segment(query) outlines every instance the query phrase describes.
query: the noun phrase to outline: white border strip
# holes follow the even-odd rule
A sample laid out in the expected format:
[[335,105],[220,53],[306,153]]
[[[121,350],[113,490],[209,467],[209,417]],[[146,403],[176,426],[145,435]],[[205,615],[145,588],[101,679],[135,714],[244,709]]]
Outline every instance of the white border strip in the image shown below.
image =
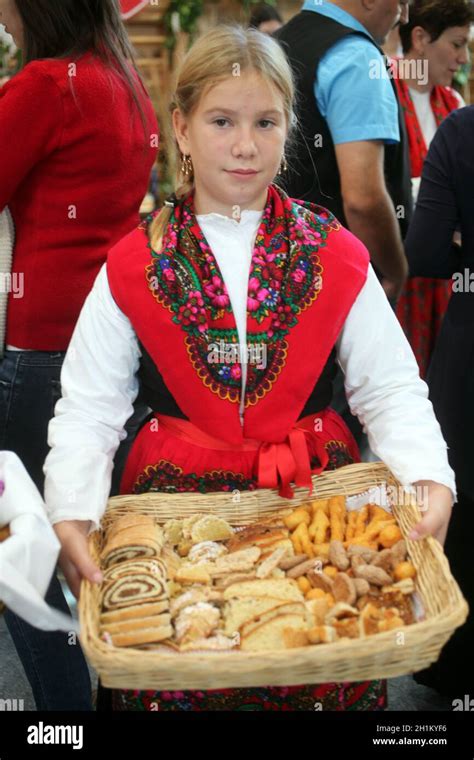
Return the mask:
[[148,5],[148,0],[141,0],[133,9],[129,11],[124,13],[122,11],[121,16],[122,20],[127,20],[135,15],[139,12],[147,5]]

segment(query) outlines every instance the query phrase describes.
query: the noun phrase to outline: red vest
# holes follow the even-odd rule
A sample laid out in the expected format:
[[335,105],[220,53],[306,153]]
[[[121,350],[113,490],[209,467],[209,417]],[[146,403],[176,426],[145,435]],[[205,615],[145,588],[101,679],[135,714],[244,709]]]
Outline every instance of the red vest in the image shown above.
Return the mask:
[[[300,247],[292,245],[281,266],[281,300],[264,319],[247,310],[247,336],[268,334],[268,365],[259,371],[246,392],[244,424],[239,421],[240,392],[216,379],[216,373],[206,360],[210,338],[203,326],[202,336],[191,338],[183,327],[185,318],[201,310],[203,322],[209,330],[237,330],[233,310],[217,315],[208,306],[209,281],[204,276],[199,253],[160,262],[150,247],[145,223],[120,241],[108,254],[107,269],[111,292],[118,306],[129,319],[139,339],[155,363],[167,386],[185,415],[200,429],[231,444],[240,445],[245,437],[275,443],[284,441],[300,414],[321,373],[349,312],[367,277],[369,255],[365,246],[322,208],[289,199],[292,214],[299,217],[302,206],[321,232],[319,244]],[[180,299],[188,282],[187,309],[174,310],[169,297],[151,281],[159,263],[165,267],[169,277],[181,280]],[[284,282],[297,282],[308,268],[318,276],[304,297],[289,296]],[[276,310],[279,320],[291,316],[290,326],[283,338],[275,339]],[[258,265],[253,261],[249,279],[251,281]],[[203,234],[195,220],[193,229],[197,236]],[[256,249],[263,238],[257,232]]]

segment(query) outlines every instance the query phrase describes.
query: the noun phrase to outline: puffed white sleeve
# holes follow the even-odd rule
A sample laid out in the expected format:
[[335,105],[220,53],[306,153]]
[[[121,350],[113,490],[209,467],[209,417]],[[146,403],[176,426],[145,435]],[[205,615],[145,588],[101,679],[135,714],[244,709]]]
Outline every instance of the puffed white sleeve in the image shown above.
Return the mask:
[[432,480],[448,486],[456,497],[455,475],[448,462],[447,447],[430,401],[427,384],[420,378],[418,365],[412,350],[373,270],[369,265],[368,278],[352,307],[337,341],[338,360],[345,376],[344,384],[350,409],[358,418],[367,434],[371,449],[389,468],[404,487],[420,480]]
[[44,465],[46,510],[52,524],[65,520],[91,520],[91,530],[98,528],[109,497],[114,456],[120,443],[126,436],[124,426],[133,412],[133,404],[138,394],[138,372],[140,353],[137,338],[129,320],[118,307],[112,297],[105,264],[100,271],[83,307],[69,346],[61,372],[62,397],[56,404],[55,415],[50,422],[48,432],[48,443],[51,448]]

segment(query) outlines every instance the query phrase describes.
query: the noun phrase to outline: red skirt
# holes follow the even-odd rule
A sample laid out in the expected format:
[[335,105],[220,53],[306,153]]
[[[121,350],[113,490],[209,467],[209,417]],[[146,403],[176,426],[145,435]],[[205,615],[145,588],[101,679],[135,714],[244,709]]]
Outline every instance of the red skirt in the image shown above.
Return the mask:
[[310,415],[298,421],[285,440],[277,445],[246,438],[240,448],[205,433],[188,421],[156,413],[142,427],[130,451],[121,481],[120,494],[162,491],[171,493],[251,490],[261,487],[279,487],[281,495],[291,498],[293,493],[290,483],[311,487],[311,473],[318,473],[360,460],[357,444],[341,417],[331,408],[314,415]]
[[417,360],[422,378],[426,377],[436,341],[438,337],[442,322],[447,310],[451,294],[451,282],[439,279],[417,278],[409,278],[397,305],[396,314],[411,346]]
[[[263,486],[280,487],[280,493],[292,494],[290,482],[308,484],[312,474],[360,461],[357,445],[346,425],[335,411],[328,409],[300,420],[283,443],[268,444],[246,438],[239,448],[204,433],[189,422],[155,413],[139,432],[129,455],[122,479],[120,493],[125,494],[157,491],[171,493],[252,490]],[[200,691],[113,691],[112,704],[114,710],[152,711],[261,710],[293,711],[334,710],[383,710],[386,706],[386,682],[338,683],[276,687],[224,689]]]

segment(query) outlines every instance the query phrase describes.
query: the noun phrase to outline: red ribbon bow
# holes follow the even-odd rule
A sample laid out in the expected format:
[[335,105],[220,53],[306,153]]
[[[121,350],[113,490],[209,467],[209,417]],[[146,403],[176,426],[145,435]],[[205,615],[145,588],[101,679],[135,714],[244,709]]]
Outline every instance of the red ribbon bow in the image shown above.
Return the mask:
[[[328,454],[321,441],[307,429],[295,426],[284,441],[279,443],[269,443],[265,442],[260,446],[258,456],[258,488],[277,488],[280,484],[279,495],[286,498],[293,498],[294,492],[289,483],[293,481],[297,487],[309,487],[309,495],[313,493],[312,473],[319,474],[324,470],[329,460]],[[309,435],[315,443],[317,455],[321,465],[311,470],[307,439]]]

